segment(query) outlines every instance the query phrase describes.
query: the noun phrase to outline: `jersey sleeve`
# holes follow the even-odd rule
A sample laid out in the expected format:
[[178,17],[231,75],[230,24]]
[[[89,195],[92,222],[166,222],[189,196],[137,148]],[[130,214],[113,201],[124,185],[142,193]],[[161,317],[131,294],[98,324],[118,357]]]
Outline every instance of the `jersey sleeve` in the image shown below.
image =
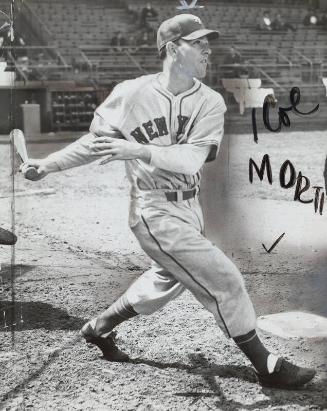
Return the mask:
[[75,167],[84,165],[92,162],[98,159],[97,157],[93,156],[89,148],[89,144],[94,140],[94,134],[88,133],[69,145],[62,149],[49,155],[46,160],[55,162],[60,170],[64,170]]
[[[112,92],[100,106],[96,109],[95,113],[102,118],[103,125],[106,127],[111,127],[111,130],[121,130],[124,119],[129,111],[127,99],[127,95],[126,88],[122,82],[121,84],[117,85]],[[101,136],[106,134],[98,134]]]
[[215,159],[218,153],[221,141],[223,137],[224,129],[224,115],[227,109],[223,98],[219,95],[217,99],[209,107],[207,106],[202,109],[195,120],[194,124],[191,128],[186,143],[201,147],[202,146],[213,146],[206,161],[211,161]]
[[93,135],[95,137],[103,137],[107,136],[109,132],[116,131],[115,138],[123,138],[123,136],[120,132],[118,128],[116,128],[105,120],[97,111],[94,114],[94,116],[90,126],[89,130]]
[[158,168],[175,173],[194,175],[201,169],[207,158],[209,153],[210,147],[200,147],[189,144],[184,144],[176,145],[166,146],[168,147],[162,146],[149,145],[148,148],[151,154],[150,166]]
[[115,131],[114,138],[123,138],[122,134],[116,129],[105,121],[96,111],[90,126],[90,133],[83,136],[73,143],[63,149],[48,156],[48,161],[54,161],[58,166],[60,170],[63,170],[87,164],[99,159],[97,157],[92,155],[93,152],[90,147],[96,137],[106,136],[109,130],[111,132],[110,137],[113,137],[112,131]]
[[123,138],[122,134],[119,132],[122,126],[124,117],[128,111],[126,108],[127,103],[126,98],[126,88],[121,85],[116,86],[112,93],[108,97],[96,110],[89,129],[90,132],[65,148],[48,156],[48,160],[56,162],[60,170],[63,170],[90,163],[98,159],[97,157],[92,155],[93,153],[89,146],[93,141],[95,137],[106,136],[108,131],[116,131],[115,136],[117,138]]

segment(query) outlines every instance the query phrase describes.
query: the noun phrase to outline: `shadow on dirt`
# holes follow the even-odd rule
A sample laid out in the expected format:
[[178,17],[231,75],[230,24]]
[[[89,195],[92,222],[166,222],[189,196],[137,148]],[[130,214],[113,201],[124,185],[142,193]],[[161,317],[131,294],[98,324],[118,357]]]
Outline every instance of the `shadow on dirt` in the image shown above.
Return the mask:
[[0,330],[5,331],[9,325],[10,328],[13,324],[16,324],[15,329],[20,331],[27,330],[32,330],[42,328],[49,330],[79,330],[86,321],[81,318],[69,315],[66,310],[64,310],[43,302],[22,302],[16,301],[14,305],[11,301],[7,300],[8,301],[0,301],[0,311],[1,315],[0,320]]
[[205,399],[217,397],[217,401],[213,404],[218,409],[228,411],[239,409],[249,410],[264,409],[275,406],[282,407],[299,405],[301,407],[305,405],[316,406],[320,409],[326,407],[327,401],[324,393],[326,388],[327,380],[321,380],[316,383],[312,383],[305,388],[296,390],[286,390],[262,388],[262,392],[268,398],[256,401],[254,395],[252,404],[245,404],[240,396],[240,401],[227,398],[221,385],[219,379],[223,379],[232,378],[240,380],[240,385],[245,382],[256,383],[256,377],[254,371],[251,367],[230,365],[218,365],[210,363],[204,356],[200,354],[190,355],[191,365],[177,362],[171,363],[163,363],[145,359],[138,358],[128,361],[131,363],[148,365],[160,369],[173,369],[182,370],[192,374],[197,374],[202,376],[208,388],[205,392],[196,391],[178,392],[173,394],[174,396],[195,398],[191,405],[198,403],[198,406],[207,406],[210,410],[213,403],[206,404]]
[[197,356],[189,356],[192,361],[192,365],[185,364],[177,362],[169,363],[163,363],[155,361],[144,359],[139,358],[130,360],[129,363],[147,365],[155,368],[162,369],[174,369],[186,371],[192,374],[206,375],[217,376],[224,378],[241,378],[246,381],[251,382],[255,382],[256,380],[254,372],[252,368],[244,366],[236,366],[218,365],[206,363],[208,365],[200,364],[198,359],[203,357],[195,355]]
[[48,359],[42,366],[32,373],[25,379],[3,395],[0,399],[0,404],[9,399],[14,397],[19,394],[21,390],[25,389],[28,385],[30,383],[40,377],[57,359],[61,353],[67,349],[72,348],[76,343],[76,342],[80,341],[80,336],[77,336],[72,339],[68,341],[65,345],[55,350],[49,355]]
[[[327,401],[323,397],[325,381],[320,381],[317,385],[304,389],[291,391],[262,388],[262,391],[268,398],[264,400],[255,401],[251,404],[244,404],[241,397],[240,402],[226,398],[224,391],[216,377],[227,378],[236,378],[245,381],[256,382],[254,371],[248,367],[224,366],[222,370],[220,366],[215,365],[213,366],[201,355],[193,355],[189,357],[195,365],[200,364],[206,369],[214,371],[214,373],[202,373],[203,378],[211,392],[215,394],[220,399],[214,404],[222,410],[232,410],[241,408],[246,410],[263,409],[270,407],[276,406],[280,407],[289,405],[293,406],[297,404],[302,406],[307,402],[308,405],[316,405],[320,407]],[[318,395],[321,391],[321,396]]]

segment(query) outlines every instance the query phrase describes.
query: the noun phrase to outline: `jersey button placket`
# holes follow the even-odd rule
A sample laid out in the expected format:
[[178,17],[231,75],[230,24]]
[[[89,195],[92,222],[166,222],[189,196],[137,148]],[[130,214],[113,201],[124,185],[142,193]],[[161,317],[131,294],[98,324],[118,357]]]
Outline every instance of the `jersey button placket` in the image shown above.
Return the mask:
[[174,97],[172,100],[172,111],[171,128],[171,132],[172,144],[176,144],[177,142],[178,121],[177,115],[178,113],[179,102],[179,98],[178,97]]

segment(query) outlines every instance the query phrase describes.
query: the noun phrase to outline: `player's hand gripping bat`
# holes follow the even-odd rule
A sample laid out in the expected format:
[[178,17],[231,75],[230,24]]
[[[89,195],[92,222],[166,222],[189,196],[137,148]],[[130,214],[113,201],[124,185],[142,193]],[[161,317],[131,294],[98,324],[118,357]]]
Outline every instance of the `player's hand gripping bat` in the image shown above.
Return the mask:
[[[16,151],[22,162],[23,163],[27,162],[29,158],[28,157],[26,146],[25,137],[23,133],[20,129],[13,129],[10,134],[10,139],[13,144],[14,144]],[[35,181],[39,179],[39,175],[37,169],[33,167],[28,167],[22,171],[25,178],[29,180]]]

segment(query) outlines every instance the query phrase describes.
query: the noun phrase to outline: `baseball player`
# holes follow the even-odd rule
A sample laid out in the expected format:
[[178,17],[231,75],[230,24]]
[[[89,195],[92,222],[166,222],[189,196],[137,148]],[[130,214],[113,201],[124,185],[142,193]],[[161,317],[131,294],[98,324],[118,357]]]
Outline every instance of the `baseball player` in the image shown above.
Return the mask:
[[288,388],[302,386],[314,377],[315,370],[300,367],[272,354],[263,346],[256,332],[256,315],[239,270],[220,250],[204,237],[203,217],[198,197],[202,168],[206,162],[216,158],[223,135],[224,114],[227,108],[221,95],[204,84],[199,80],[205,77],[210,52],[209,41],[220,36],[217,31],[206,29],[199,18],[190,14],[180,14],[162,23],[157,34],[157,44],[160,57],[164,63],[162,72],[123,82],[117,86],[106,100],[96,109],[89,133],[67,147],[40,160],[30,160],[23,167],[35,166],[41,179],[49,173],[89,163],[101,157],[102,164],[118,160],[125,160],[127,175],[131,184],[131,195],[129,224],[143,249],[153,261],[152,267],[137,279],[118,300],[105,311],[84,325],[80,333],[89,342],[99,347],[106,359],[112,361],[128,361],[128,356],[116,346],[112,332],[117,325],[137,315],[151,314],[188,289],[203,306],[212,313],[223,332],[235,342],[253,364],[260,383],[266,386]]

